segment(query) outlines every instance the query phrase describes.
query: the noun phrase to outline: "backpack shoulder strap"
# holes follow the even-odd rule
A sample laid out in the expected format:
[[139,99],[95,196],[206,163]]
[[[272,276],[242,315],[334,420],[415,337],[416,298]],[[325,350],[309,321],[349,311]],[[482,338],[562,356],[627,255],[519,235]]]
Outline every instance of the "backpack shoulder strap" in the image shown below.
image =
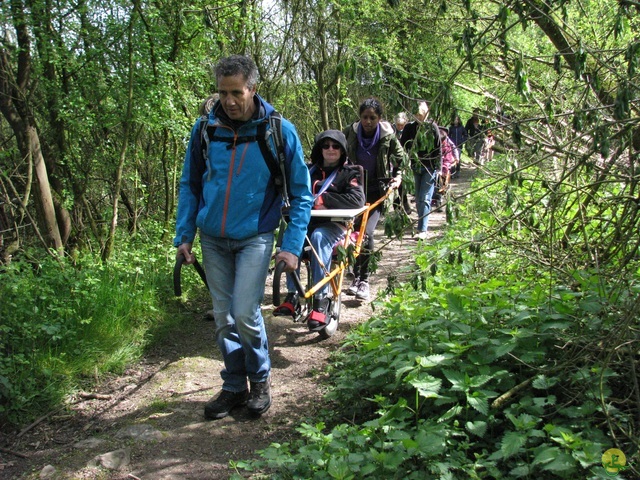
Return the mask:
[[200,137],[202,156],[202,161],[206,167],[206,163],[208,156],[209,144],[215,132],[215,126],[208,126],[208,115],[202,115],[200,119]]
[[[285,207],[289,208],[289,201],[288,188],[286,178],[285,163],[284,142],[282,132],[282,115],[278,112],[274,111],[269,116],[268,121],[262,122],[258,127],[257,133],[256,137],[243,137],[239,139],[239,143],[257,140],[264,160],[270,171],[276,188],[282,197]],[[206,166],[210,141],[214,140],[216,125],[209,125],[208,116],[202,116],[200,122],[200,136],[202,153],[203,171]],[[276,151],[275,155],[268,141],[269,136],[273,136],[273,141]],[[215,140],[228,141],[228,139],[215,137]]]
[[[269,127],[268,130],[266,121],[260,125],[257,134],[258,142],[265,161],[272,175],[276,188],[282,197],[285,208],[290,207],[285,163],[284,142],[282,132],[282,115],[278,112],[274,111],[269,115],[268,122]],[[269,145],[268,138],[272,135],[275,148],[275,155]]]

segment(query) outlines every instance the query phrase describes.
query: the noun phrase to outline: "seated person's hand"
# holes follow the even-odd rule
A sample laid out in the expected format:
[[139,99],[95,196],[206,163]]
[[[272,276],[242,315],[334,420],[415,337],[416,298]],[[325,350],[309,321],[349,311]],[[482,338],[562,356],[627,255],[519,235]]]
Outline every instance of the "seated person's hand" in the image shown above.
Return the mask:
[[289,252],[284,251],[280,251],[275,258],[275,264],[278,265],[282,261],[285,263],[284,272],[291,272],[295,271],[298,265],[299,260],[297,256]]

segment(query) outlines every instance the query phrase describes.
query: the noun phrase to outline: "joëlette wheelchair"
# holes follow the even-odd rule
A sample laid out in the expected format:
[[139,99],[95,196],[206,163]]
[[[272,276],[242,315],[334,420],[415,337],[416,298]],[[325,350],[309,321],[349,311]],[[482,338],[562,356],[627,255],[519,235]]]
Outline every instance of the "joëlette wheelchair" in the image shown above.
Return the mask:
[[[388,188],[384,196],[372,204],[367,204],[363,207],[355,209],[342,209],[312,210],[311,216],[328,218],[332,221],[340,222],[347,226],[344,237],[334,248],[330,265],[321,265],[326,276],[314,284],[310,264],[311,255],[322,264],[321,260],[309,243],[308,238],[305,243],[304,252],[300,260],[301,264],[300,275],[296,272],[290,273],[299,296],[299,307],[293,316],[293,322],[303,322],[311,312],[313,295],[325,285],[329,284],[328,298],[330,303],[326,311],[326,321],[324,326],[315,330],[323,340],[330,337],[337,331],[342,306],[341,295],[345,271],[353,260],[360,254],[370,212],[386,200],[393,192],[394,188]],[[280,261],[275,267],[273,275],[273,305],[277,308],[281,303],[281,286],[286,290],[286,275],[283,275],[285,263]],[[280,246],[278,238],[276,249]],[[357,223],[358,229],[354,230]]]

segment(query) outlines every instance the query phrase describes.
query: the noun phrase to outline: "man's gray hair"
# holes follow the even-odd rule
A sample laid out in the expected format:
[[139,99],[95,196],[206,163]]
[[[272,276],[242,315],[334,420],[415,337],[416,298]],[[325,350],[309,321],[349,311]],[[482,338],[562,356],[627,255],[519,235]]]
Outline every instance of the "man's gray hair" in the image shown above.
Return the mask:
[[241,55],[232,55],[220,59],[214,70],[215,75],[217,80],[221,77],[241,75],[246,79],[246,85],[249,89],[253,89],[257,85],[258,79],[258,70],[254,61],[249,57]]
[[406,113],[405,112],[401,112],[397,114],[395,120],[396,123],[400,122],[401,123],[408,123],[408,118]]

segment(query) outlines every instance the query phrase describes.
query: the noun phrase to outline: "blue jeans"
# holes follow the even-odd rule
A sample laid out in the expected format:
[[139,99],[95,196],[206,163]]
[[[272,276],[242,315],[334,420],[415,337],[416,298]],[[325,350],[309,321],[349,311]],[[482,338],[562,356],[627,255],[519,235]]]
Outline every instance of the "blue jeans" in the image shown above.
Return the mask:
[[429,216],[431,209],[431,202],[433,195],[437,176],[434,172],[430,172],[427,168],[421,165],[419,173],[414,173],[415,187],[415,196],[418,219],[418,232],[427,232]]
[[224,368],[221,373],[223,381],[223,389],[233,392],[240,392],[247,389],[247,378],[252,382],[262,382],[268,379],[271,368],[266,331],[260,307],[263,299],[265,286],[274,240],[274,233],[267,233],[241,240],[237,240],[201,235],[203,262],[213,302],[213,308],[216,327],[216,340],[223,356]]
[[[315,227],[309,236],[309,242],[320,258],[327,271],[330,271],[331,259],[334,245],[345,236],[345,231],[341,226],[333,222],[327,222]],[[315,255],[311,251],[310,256],[310,263],[312,276],[314,284],[322,280],[325,276],[325,271]],[[326,284],[314,294],[318,298],[326,296],[330,285]],[[296,291],[295,285],[290,275],[287,275],[287,287],[290,292]]]

